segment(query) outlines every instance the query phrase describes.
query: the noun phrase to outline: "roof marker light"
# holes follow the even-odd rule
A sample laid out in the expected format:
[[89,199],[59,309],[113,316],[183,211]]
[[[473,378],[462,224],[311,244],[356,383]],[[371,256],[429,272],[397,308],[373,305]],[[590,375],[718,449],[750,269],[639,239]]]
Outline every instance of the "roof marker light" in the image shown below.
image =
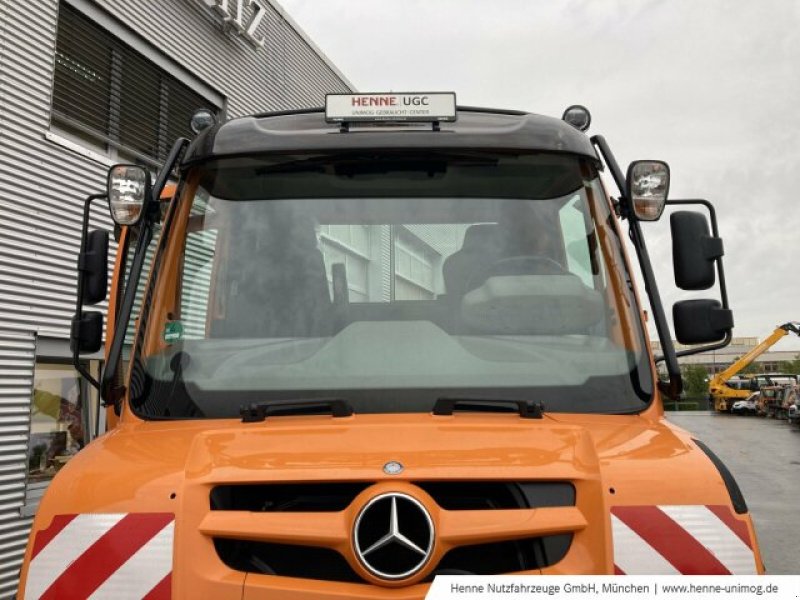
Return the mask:
[[217,121],[216,117],[210,109],[205,108],[197,109],[192,116],[190,122],[190,127],[195,134],[198,134],[206,129],[215,125]]
[[562,120],[579,130],[584,132],[588,130],[591,123],[591,116],[587,108],[581,105],[571,105],[563,112]]

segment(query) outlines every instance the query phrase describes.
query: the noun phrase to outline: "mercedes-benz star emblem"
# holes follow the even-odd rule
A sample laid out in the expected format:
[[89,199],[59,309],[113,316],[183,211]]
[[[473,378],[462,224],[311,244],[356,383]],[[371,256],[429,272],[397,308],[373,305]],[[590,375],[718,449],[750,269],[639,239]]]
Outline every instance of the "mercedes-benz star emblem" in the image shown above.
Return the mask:
[[429,513],[419,501],[412,497],[402,493],[395,492],[379,495],[372,499],[364,506],[356,519],[354,527],[354,547],[358,559],[369,572],[383,579],[392,580],[404,579],[418,572],[427,562],[432,552],[434,543],[434,525]]

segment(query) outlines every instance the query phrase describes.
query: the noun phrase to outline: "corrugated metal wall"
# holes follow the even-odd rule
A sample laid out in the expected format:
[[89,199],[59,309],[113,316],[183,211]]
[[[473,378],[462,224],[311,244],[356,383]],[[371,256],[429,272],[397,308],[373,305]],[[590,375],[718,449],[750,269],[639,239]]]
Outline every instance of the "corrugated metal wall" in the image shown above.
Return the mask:
[[[0,20],[3,36],[0,66],[0,281],[0,324],[7,328],[67,339],[74,298],[74,257],[78,247],[82,197],[102,188],[107,165],[70,151],[44,138],[48,130],[58,2],[53,0],[37,3],[0,0]],[[256,111],[323,104],[325,91],[344,91],[348,87],[281,17],[278,11],[271,7],[264,26],[268,42],[257,52],[243,40],[219,32],[219,25],[196,0],[103,0],[99,3],[115,14],[126,14],[126,22],[140,32],[147,32],[149,40],[228,99],[228,117]],[[101,217],[96,226],[107,224]]]
[[323,106],[325,92],[344,91],[350,89],[289,24],[273,4],[265,2],[267,13],[259,30],[266,38],[266,45],[257,52],[242,38],[222,34],[219,21],[197,0],[97,0],[98,4],[114,14],[125,14],[127,22],[141,25],[151,43],[228,97],[228,117],[234,117],[259,111],[274,110],[290,107],[308,107]]
[[34,335],[28,334],[0,332],[0,598],[12,597],[16,591],[17,579],[32,518],[20,518],[20,510],[24,503],[28,435],[30,424],[30,400],[32,391],[35,349]]
[[[79,243],[82,201],[86,194],[102,189],[109,160],[85,150],[73,152],[62,143],[53,143],[50,131],[50,107],[58,7],[58,0],[24,1],[0,0],[0,330],[10,331],[15,344],[0,352],[0,386],[25,371],[25,375],[10,393],[20,405],[7,404],[5,387],[0,389],[0,597],[9,597],[13,592],[17,570],[30,520],[18,516],[24,499],[24,469],[34,355],[29,335],[35,334],[66,340],[74,304],[75,282],[75,259]],[[227,99],[228,118],[257,111],[322,105],[325,93],[347,91],[349,85],[281,15],[280,9],[270,5],[262,29],[267,44],[258,51],[241,39],[221,32],[220,23],[196,0],[68,0],[77,6],[94,3],[112,15],[124,15],[123,24]],[[98,215],[94,227],[108,226],[108,219]],[[15,364],[3,362],[18,352]]]
[[44,136],[48,129],[54,53],[57,2],[34,3],[0,0],[0,20],[4,25],[0,61],[0,249],[0,327],[20,331],[35,331],[54,337],[68,337],[68,322],[74,309],[75,257],[80,237],[81,199],[89,189],[100,187],[106,167],[49,142]]

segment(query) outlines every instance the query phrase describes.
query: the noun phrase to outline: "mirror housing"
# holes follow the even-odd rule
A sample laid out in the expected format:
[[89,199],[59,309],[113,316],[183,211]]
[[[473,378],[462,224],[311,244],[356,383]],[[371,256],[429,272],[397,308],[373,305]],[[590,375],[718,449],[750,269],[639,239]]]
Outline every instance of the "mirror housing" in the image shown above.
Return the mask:
[[84,304],[96,304],[106,299],[108,287],[108,255],[109,233],[104,230],[95,230],[88,233],[85,251],[80,254],[78,260],[78,269],[84,278],[84,284],[80,301]]
[[723,244],[721,238],[712,236],[709,230],[708,222],[704,215],[690,211],[679,211],[670,215],[670,222],[673,245],[673,262],[675,282],[678,287],[684,290],[704,290],[713,286],[715,282],[715,262],[724,255]]
[[93,353],[99,351],[102,346],[103,324],[103,314],[98,311],[88,311],[75,315],[72,321],[70,337],[70,347],[73,353],[83,354],[86,353]]
[[107,187],[108,201],[112,219],[119,225],[135,225],[141,218],[145,204],[149,201],[152,191],[152,184],[149,171],[143,167],[137,165],[119,164],[111,167],[108,172]]
[[719,341],[729,335],[733,327],[733,316],[731,310],[723,308],[719,301],[708,299],[698,299],[676,302],[673,307],[673,322],[677,341],[686,345],[709,343]]
[[629,166],[626,177],[626,196],[630,201],[635,215],[639,220],[648,221],[657,221],[663,212],[669,191],[670,173],[668,163],[661,161],[634,161]]

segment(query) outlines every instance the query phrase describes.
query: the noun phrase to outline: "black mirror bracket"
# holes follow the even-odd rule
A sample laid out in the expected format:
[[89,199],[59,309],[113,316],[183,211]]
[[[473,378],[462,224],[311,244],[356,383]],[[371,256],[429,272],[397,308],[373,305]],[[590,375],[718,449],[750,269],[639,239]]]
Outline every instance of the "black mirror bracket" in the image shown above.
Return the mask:
[[617,187],[620,192],[619,207],[621,219],[627,218],[629,225],[629,237],[635,248],[645,286],[645,290],[648,296],[658,336],[664,350],[664,356],[660,357],[666,364],[669,382],[659,386],[660,391],[671,398],[677,399],[683,388],[682,377],[665,313],[647,248],[640,226],[640,221],[635,217],[631,201],[624,195],[627,185],[625,176],[621,170],[608,144],[602,135],[591,136],[591,141],[607,164]]
[[[116,318],[114,332],[107,354],[107,363],[100,384],[100,392],[105,405],[113,405],[116,415],[121,414],[121,408],[126,389],[118,373],[121,361],[124,339],[130,320],[140,275],[144,265],[146,252],[153,235],[152,226],[158,215],[160,195],[189,143],[186,138],[178,138],[173,145],[152,187],[145,204],[142,208],[144,217],[139,224],[139,235],[123,296]],[[137,343],[138,339],[134,344],[134,353]]]
[[92,203],[97,200],[107,199],[107,193],[89,195],[84,202],[81,239],[78,264],[78,271],[75,315],[70,335],[71,339],[73,367],[94,387],[100,391],[100,383],[91,374],[81,362],[80,355],[81,325],[83,321],[83,304],[85,281],[85,273],[88,266],[86,262],[86,253],[90,212]]
[[705,255],[708,260],[714,260],[722,258],[724,255],[724,247],[722,239],[718,237],[710,237],[703,240]]
[[[712,236],[705,240],[707,258],[715,260],[721,300],[721,305],[712,317],[720,326],[730,322],[732,328],[732,312],[729,305],[727,289],[722,258],[724,254],[724,250],[722,240],[719,234],[718,224],[714,207],[710,202],[704,199],[687,199],[671,200],[667,199],[666,206],[679,206],[698,205],[702,206],[708,211],[711,225]],[[720,349],[729,345],[732,340],[732,333],[729,329],[721,341],[676,352],[676,358]],[[656,361],[666,360],[664,356],[657,356]]]

